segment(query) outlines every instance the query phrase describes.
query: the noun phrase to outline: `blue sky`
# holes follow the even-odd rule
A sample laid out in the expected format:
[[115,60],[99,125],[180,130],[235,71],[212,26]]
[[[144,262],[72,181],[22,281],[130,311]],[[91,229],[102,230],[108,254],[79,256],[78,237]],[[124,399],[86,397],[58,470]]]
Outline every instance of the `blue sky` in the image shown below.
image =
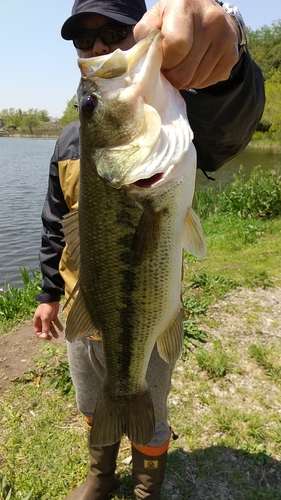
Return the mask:
[[[75,94],[79,81],[76,52],[71,42],[64,41],[60,35],[60,30],[63,23],[70,14],[73,0],[0,0],[0,110],[8,108],[20,108],[26,112],[29,108],[46,109],[51,117],[61,117],[66,107],[68,100]],[[241,11],[246,24],[254,30],[259,28],[263,25],[270,25],[274,21],[281,18],[281,0],[237,0],[237,4]],[[147,0],[148,8],[154,4],[154,0]]]

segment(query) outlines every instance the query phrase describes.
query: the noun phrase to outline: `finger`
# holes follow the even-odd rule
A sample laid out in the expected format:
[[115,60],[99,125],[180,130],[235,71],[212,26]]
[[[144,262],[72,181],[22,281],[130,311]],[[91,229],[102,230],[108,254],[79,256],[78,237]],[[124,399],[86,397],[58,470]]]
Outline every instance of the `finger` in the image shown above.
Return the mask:
[[50,332],[54,338],[58,338],[59,336],[59,335],[54,325],[52,323],[50,326]]
[[34,332],[38,338],[45,340],[50,340],[53,338],[49,335],[50,323],[48,319],[41,318],[41,316],[38,317],[34,317],[33,323],[34,327]]
[[64,328],[58,317],[55,317],[53,321],[58,329],[62,332],[64,329]]
[[[174,8],[166,8],[161,29],[163,40],[162,46],[163,50],[163,59],[162,70],[169,70],[178,66],[188,55],[194,46],[195,36],[196,31],[200,30],[200,25],[196,20],[190,11],[190,6],[188,2],[184,2],[181,4],[177,3]],[[200,43],[198,47],[197,57],[200,58],[200,52],[205,51]]]
[[221,81],[225,81],[229,79],[232,69],[232,65],[230,68],[229,66],[225,67],[225,65],[220,63],[213,69],[213,71],[208,74],[202,72],[201,76],[198,74],[196,74],[193,80],[189,84],[188,88],[192,88],[201,89],[214,85]]
[[142,18],[136,25],[133,31],[134,37],[137,42],[146,37],[151,31],[156,30],[161,30],[162,21],[160,13],[158,3],[150,9],[146,12]]
[[197,45],[197,41],[194,41],[192,49],[187,55],[176,64],[169,69],[167,67],[167,63],[162,69],[164,75],[170,82],[173,86],[179,89],[187,87],[185,88],[195,87],[195,81],[205,79],[212,71],[216,61],[212,60],[210,66],[205,59],[205,54],[208,53],[209,47],[205,42]]
[[47,332],[44,332],[44,330],[42,328],[41,318],[34,317],[33,323],[33,327],[35,335],[40,339],[49,340],[49,336]]
[[45,332],[40,332],[42,333],[38,333],[36,334],[39,339],[41,339],[50,341],[52,338],[49,334]]
[[[191,54],[185,58],[185,60],[175,68],[171,70],[162,72],[175,88],[204,88],[220,81],[227,80],[231,73],[232,69],[239,59],[239,53],[237,45],[234,44],[226,53],[221,53],[221,50],[216,46],[209,48],[199,62]],[[189,68],[189,72],[185,72],[187,67]]]
[[233,43],[228,49],[223,52],[216,46],[210,47],[210,48],[200,62],[194,74],[188,83],[189,87],[198,88],[204,88],[216,84],[217,82],[227,80],[229,77],[233,68],[239,59],[239,52],[237,44]]

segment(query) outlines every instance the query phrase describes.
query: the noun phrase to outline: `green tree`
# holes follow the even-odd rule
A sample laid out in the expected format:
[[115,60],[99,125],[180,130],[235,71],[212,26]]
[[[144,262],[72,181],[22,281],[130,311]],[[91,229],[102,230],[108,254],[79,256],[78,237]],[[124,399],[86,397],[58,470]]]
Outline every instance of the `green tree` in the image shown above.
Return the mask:
[[265,82],[266,103],[266,107],[264,113],[264,119],[273,124],[281,125],[281,66],[278,70],[273,70],[270,77]]
[[268,131],[267,137],[275,141],[280,141],[281,135],[281,101],[280,97],[281,85],[281,20],[279,19],[270,26],[265,25],[255,31],[249,29],[249,48],[252,56],[255,61],[261,68],[265,82],[265,92],[266,98],[265,109],[258,129],[263,132]]
[[281,92],[281,67],[278,69],[272,70],[271,75],[265,82],[266,104],[262,120],[270,124],[269,132],[272,139],[275,141],[281,142],[281,98],[280,100]]
[[0,112],[0,116],[4,121],[6,129],[10,127],[14,128],[18,128],[21,124],[22,118],[22,114],[21,109],[17,110],[13,108],[8,108],[10,109],[4,109]]
[[62,117],[61,116],[60,123],[64,126],[65,126],[73,121],[75,121],[78,119],[77,102],[76,95],[74,95],[67,103],[67,105]]
[[260,67],[263,73],[265,80],[270,77],[272,70],[275,70],[281,67],[281,21],[280,19],[274,22],[269,26],[264,25],[258,30],[254,31],[249,28],[249,48],[252,56],[255,61]]
[[48,114],[47,110],[40,110],[39,109],[38,114],[40,121],[45,122],[49,122],[50,120],[49,114]]
[[6,129],[12,128],[17,129],[22,129],[22,131],[28,131],[28,133],[33,134],[36,128],[38,128],[42,122],[49,122],[50,118],[46,110],[40,110],[32,108],[28,109],[28,111],[23,111],[20,109],[8,108],[10,109],[3,109],[0,113],[0,118],[3,119]]
[[22,126],[23,130],[26,129],[28,130],[29,134],[33,134],[35,128],[36,128],[39,126],[40,122],[38,114],[36,114],[32,112],[34,110],[29,110],[28,112],[24,113],[23,112]]

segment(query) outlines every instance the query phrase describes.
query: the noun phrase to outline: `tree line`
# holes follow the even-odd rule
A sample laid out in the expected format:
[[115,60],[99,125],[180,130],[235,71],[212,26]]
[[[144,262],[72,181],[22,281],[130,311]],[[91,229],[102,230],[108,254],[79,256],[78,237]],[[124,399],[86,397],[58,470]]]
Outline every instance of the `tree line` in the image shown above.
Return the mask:
[[[280,19],[271,23],[271,26],[264,25],[260,29],[254,30],[248,27],[249,39],[249,49],[252,56],[255,61],[260,67],[262,71],[265,83],[266,103],[264,112],[258,127],[257,133],[261,138],[265,137],[280,143],[281,139],[281,101],[280,97],[281,93],[281,21]],[[37,132],[48,129],[47,124],[50,130],[55,130],[57,134],[64,126],[78,118],[76,103],[76,98],[74,95],[67,103],[62,117],[55,123],[51,123],[51,118],[46,110],[30,109],[27,111],[17,110],[13,108],[7,109],[0,111],[0,118],[4,123],[4,130],[9,131],[17,131],[32,135]]]
[[266,103],[265,108],[259,127],[259,132],[268,132],[272,139],[280,143],[281,137],[281,50],[281,18],[268,26],[264,25],[259,29],[254,31],[249,28],[249,49],[252,56],[255,61],[260,67],[262,71],[265,84]]
[[8,109],[3,109],[0,113],[0,119],[3,123],[3,127],[5,131],[9,132],[15,131],[19,131],[33,135],[34,131],[42,124],[50,122],[50,118],[48,112],[45,110],[40,110],[32,108],[26,111],[22,111],[21,109],[10,108]]

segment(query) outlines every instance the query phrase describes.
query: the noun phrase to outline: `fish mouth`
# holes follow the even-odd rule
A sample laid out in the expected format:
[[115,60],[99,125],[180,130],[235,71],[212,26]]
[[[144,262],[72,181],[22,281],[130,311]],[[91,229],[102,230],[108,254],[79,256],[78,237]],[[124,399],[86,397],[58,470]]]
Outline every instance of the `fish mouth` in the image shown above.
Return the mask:
[[163,178],[164,174],[165,173],[157,173],[152,176],[148,178],[144,179],[140,179],[132,184],[140,188],[146,188],[146,189],[150,187],[158,182]]

